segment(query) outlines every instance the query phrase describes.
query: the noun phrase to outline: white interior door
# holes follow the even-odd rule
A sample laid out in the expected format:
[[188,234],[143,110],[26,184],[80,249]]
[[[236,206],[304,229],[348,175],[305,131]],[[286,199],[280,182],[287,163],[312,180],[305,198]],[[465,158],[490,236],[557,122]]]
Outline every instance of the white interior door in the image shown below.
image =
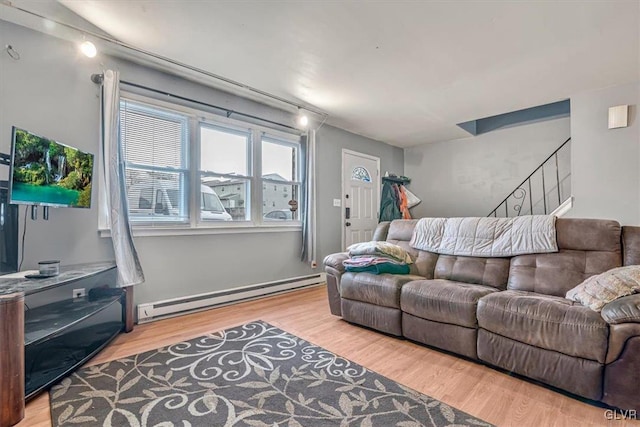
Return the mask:
[[343,249],[354,243],[371,240],[378,221],[378,215],[380,191],[380,159],[376,157],[343,149],[342,154],[342,193]]

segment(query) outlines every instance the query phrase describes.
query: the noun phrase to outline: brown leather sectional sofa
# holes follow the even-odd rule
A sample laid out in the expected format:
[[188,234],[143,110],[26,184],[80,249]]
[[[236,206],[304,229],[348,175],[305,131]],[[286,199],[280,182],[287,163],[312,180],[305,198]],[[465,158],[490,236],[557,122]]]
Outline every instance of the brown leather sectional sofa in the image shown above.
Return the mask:
[[409,242],[417,220],[399,220],[381,223],[374,234],[374,240],[385,240],[403,247],[415,260],[409,275],[374,274],[345,272],[342,261],[348,257],[346,253],[331,254],[324,259],[331,312],[350,322],[459,354],[545,383],[582,397],[623,409],[640,410],[640,293],[610,302],[600,313],[564,298],[566,292],[588,277],[622,265],[640,264],[640,227],[621,227],[617,221],[561,218],[556,221],[558,253],[523,255],[507,258],[483,258],[440,255],[411,248]]

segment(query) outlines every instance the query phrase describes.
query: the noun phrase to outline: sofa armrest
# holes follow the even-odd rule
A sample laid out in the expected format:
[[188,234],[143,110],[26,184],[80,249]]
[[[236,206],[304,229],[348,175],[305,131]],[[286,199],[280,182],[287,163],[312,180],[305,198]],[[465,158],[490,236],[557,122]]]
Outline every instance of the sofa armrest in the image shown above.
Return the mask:
[[325,267],[330,267],[336,270],[341,274],[345,272],[345,268],[342,262],[350,257],[347,252],[343,252],[341,253],[336,253],[325,256],[323,263]]
[[601,315],[606,322],[610,324],[633,323],[640,323],[640,294],[635,294],[620,298],[609,303],[604,306],[601,312]]
[[342,261],[349,258],[348,253],[344,252],[345,253],[337,253],[331,254],[325,257],[323,263],[325,267],[329,305],[331,313],[338,316],[341,316],[341,308],[340,285],[342,274],[346,271]]
[[634,226],[622,226],[622,237],[623,259],[623,265],[636,265],[640,264],[640,227]]

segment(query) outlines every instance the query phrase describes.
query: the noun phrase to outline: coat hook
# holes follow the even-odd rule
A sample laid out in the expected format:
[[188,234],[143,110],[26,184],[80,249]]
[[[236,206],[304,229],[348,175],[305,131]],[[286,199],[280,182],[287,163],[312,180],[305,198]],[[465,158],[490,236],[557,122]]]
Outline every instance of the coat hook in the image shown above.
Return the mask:
[[5,49],[7,53],[12,59],[17,61],[18,60],[20,59],[20,55],[11,45],[7,45],[6,44]]

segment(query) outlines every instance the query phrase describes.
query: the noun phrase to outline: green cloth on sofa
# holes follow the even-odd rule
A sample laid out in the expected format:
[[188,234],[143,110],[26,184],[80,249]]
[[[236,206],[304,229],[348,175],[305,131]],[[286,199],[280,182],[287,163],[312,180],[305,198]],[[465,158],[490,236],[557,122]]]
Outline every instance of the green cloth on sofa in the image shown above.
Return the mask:
[[347,272],[366,272],[374,274],[381,274],[385,273],[394,274],[409,274],[410,270],[410,266],[405,264],[389,263],[381,263],[377,264],[363,267],[351,267],[347,266],[346,269]]

